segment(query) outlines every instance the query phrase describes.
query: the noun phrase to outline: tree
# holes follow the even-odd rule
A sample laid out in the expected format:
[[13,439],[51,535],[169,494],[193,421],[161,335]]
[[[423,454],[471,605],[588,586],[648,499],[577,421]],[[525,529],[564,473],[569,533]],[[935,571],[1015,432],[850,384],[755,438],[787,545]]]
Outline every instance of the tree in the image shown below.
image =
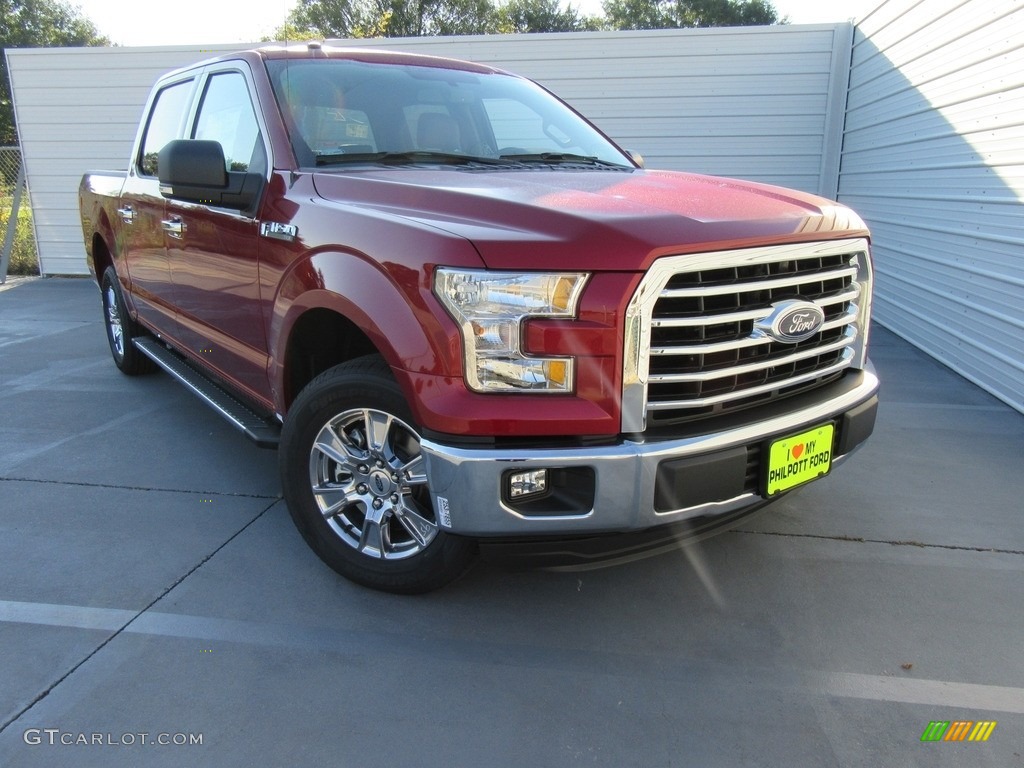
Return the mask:
[[603,5],[609,27],[613,29],[649,29],[763,25],[783,23],[770,0],[606,0]]
[[563,8],[558,0],[510,0],[494,10],[497,32],[506,33],[568,32],[595,30],[601,28],[601,19],[582,17],[571,5]]
[[493,31],[493,6],[491,0],[299,0],[284,25],[275,32],[278,39],[318,38],[407,37],[430,35],[449,35],[482,34]]
[[315,38],[322,39],[333,38],[356,37],[354,30],[358,29],[362,21],[361,17],[365,3],[358,0],[301,0],[289,15],[285,24],[274,33],[279,40],[292,40],[300,38]]
[[[83,16],[79,10],[70,6],[61,0],[0,0],[0,45],[3,49],[25,47],[69,47],[110,45],[109,40],[99,34],[93,23]],[[6,61],[6,57],[0,55],[0,144],[6,145],[18,143]]]
[[601,29],[647,29],[693,27],[761,25],[783,23],[770,0],[604,0],[606,18],[581,16],[576,8],[562,5],[563,0],[506,0],[496,5],[494,0],[299,0],[284,25],[275,32],[277,39],[290,40],[373,37],[412,37],[426,35],[448,35],[583,31]]
[[483,34],[493,32],[494,10],[492,0],[441,0],[435,3],[429,16],[429,31],[421,34],[442,35],[460,35]]

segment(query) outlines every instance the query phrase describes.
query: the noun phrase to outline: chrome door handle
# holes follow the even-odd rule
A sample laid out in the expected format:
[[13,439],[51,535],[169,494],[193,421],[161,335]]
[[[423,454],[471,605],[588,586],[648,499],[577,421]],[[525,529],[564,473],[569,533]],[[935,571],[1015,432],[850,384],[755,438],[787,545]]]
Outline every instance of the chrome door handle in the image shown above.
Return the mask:
[[164,232],[173,237],[180,239],[186,228],[180,217],[174,217],[174,218],[161,221],[161,225]]
[[135,214],[133,209],[129,204],[116,209],[118,214],[120,215],[123,223],[129,224],[133,223]]

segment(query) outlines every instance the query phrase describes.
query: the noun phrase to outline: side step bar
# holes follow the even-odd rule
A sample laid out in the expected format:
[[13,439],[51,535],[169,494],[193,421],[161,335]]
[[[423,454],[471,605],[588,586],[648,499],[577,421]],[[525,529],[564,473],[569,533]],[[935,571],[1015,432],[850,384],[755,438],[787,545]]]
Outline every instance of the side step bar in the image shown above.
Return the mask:
[[213,380],[187,362],[185,358],[152,337],[133,338],[133,343],[139,350],[186,387],[259,446],[265,448],[278,448],[281,428],[276,420],[259,415]]

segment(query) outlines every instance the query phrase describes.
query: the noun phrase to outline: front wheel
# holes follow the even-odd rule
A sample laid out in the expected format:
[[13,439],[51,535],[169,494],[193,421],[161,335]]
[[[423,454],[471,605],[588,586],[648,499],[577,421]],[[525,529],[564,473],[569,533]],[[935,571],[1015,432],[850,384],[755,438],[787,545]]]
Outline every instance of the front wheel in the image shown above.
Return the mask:
[[305,388],[290,409],[282,434],[279,457],[284,494],[293,520],[309,545],[325,563],[350,580],[368,587],[396,593],[421,593],[436,589],[458,577],[471,564],[476,552],[475,542],[442,531],[433,508],[419,436],[403,396],[386,363],[377,355],[346,362],[321,374]]

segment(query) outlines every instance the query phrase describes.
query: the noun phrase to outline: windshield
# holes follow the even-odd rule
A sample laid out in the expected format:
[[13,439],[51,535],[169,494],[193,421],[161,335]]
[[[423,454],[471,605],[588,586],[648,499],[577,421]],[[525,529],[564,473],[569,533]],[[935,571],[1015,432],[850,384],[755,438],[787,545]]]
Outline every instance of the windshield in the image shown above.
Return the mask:
[[415,164],[425,163],[472,164],[482,167],[520,167],[536,164],[571,164],[578,167],[634,168],[627,157],[574,111],[530,80],[503,74],[486,74],[434,67],[319,59],[315,60],[268,60],[268,72],[300,166],[352,165],[360,163]]

